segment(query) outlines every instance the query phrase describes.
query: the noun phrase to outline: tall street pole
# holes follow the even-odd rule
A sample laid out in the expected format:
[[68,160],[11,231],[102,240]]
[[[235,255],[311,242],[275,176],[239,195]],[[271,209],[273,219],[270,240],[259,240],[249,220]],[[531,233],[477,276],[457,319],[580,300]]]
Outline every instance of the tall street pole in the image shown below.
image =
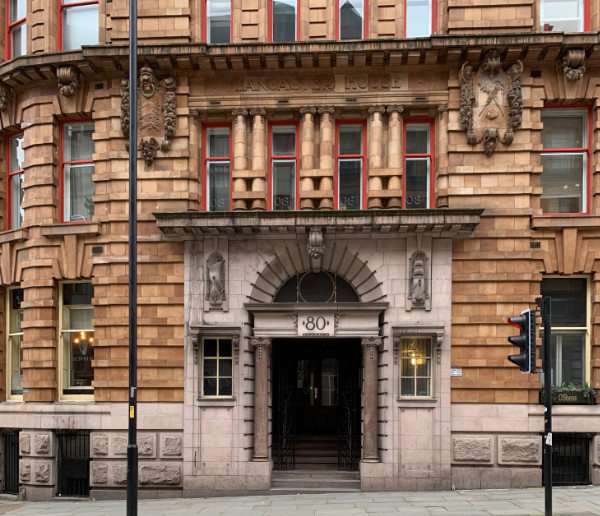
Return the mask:
[[545,516],[552,516],[552,379],[551,356],[551,297],[536,298],[536,302],[539,307],[543,326],[543,347],[542,366],[544,373],[544,427],[543,450],[543,478],[545,490]]
[[130,96],[129,117],[130,121],[129,136],[129,395],[127,465],[127,516],[137,516],[138,502],[138,459],[137,436],[137,301],[137,103],[137,0],[129,0],[129,92]]

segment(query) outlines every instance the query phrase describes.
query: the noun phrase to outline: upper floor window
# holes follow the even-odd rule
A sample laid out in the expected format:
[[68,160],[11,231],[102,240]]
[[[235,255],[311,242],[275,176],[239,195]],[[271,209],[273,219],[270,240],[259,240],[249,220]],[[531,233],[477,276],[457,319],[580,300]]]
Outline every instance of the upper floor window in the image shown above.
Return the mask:
[[363,39],[366,25],[366,19],[364,5],[364,0],[336,0],[337,22],[336,33],[337,39],[343,40],[346,39]]
[[204,131],[205,133],[204,160],[205,182],[204,209],[208,211],[230,211],[230,157],[231,153],[230,142],[230,129],[227,125],[218,127],[206,127]]
[[94,213],[94,206],[92,198],[94,193],[94,185],[93,180],[94,164],[92,159],[94,150],[94,143],[92,137],[94,126],[93,122],[67,122],[62,124],[61,139],[61,165],[62,221],[67,222],[91,220]]
[[540,15],[541,31],[580,32],[590,30],[589,0],[541,0],[540,5]]
[[405,7],[405,38],[424,37],[429,37],[435,30],[435,0],[406,0]]
[[61,309],[62,313],[60,325],[62,364],[62,394],[66,395],[73,394],[92,394],[93,371],[92,362],[94,358],[94,330],[92,322],[94,310],[92,304],[94,290],[92,284],[88,282],[64,283],[61,287]]
[[424,209],[432,207],[433,189],[434,154],[433,143],[433,123],[428,120],[423,121],[409,121],[405,123],[404,140],[404,158],[405,168],[403,176],[403,209]]
[[288,123],[270,125],[270,139],[269,143],[271,179],[269,183],[270,191],[270,205],[272,210],[297,210],[297,177],[298,159],[297,155],[298,139],[297,125]]
[[7,25],[6,58],[10,59],[27,54],[26,43],[26,0],[9,0],[8,4]]
[[400,385],[400,396],[405,397],[428,397],[432,396],[432,341],[431,337],[401,337],[401,344]]
[[271,30],[272,41],[276,42],[295,41],[297,38],[299,17],[298,14],[298,4],[299,0],[272,0],[269,5],[271,9],[270,20],[272,25]]
[[97,44],[99,40],[98,0],[88,0],[84,1],[72,0],[60,0],[59,27],[59,38],[60,50],[78,49],[83,45],[90,45]]
[[344,122],[337,125],[336,161],[337,165],[336,198],[336,208],[343,210],[359,209],[363,208],[364,173],[366,139],[366,133],[364,123],[354,123]]
[[7,201],[8,211],[7,229],[16,229],[21,227],[24,213],[22,205],[23,201],[24,193],[23,187],[24,173],[23,169],[24,153],[22,146],[23,142],[23,133],[19,133],[9,138],[8,145],[8,192]]
[[581,386],[588,380],[588,351],[587,340],[589,320],[587,279],[579,277],[567,278],[543,278],[541,285],[541,296],[551,296],[552,303],[551,350],[552,385],[557,386],[563,383],[567,384],[572,383],[577,386]]
[[23,298],[23,289],[19,288],[12,288],[8,290],[8,307],[7,311],[8,317],[7,331],[8,343],[7,347],[8,353],[7,361],[9,365],[9,390],[10,396],[19,396],[23,394],[21,383],[23,378],[22,368],[23,354],[22,346],[23,334],[22,328],[23,312],[21,305]]
[[231,0],[207,0],[206,5],[206,39],[207,43],[231,43]]
[[541,198],[541,206],[544,213],[584,213],[588,212],[590,148],[589,132],[589,117],[587,108],[552,108],[542,110],[542,120],[543,124],[542,135],[543,151],[541,157],[543,172],[541,176],[542,193]]

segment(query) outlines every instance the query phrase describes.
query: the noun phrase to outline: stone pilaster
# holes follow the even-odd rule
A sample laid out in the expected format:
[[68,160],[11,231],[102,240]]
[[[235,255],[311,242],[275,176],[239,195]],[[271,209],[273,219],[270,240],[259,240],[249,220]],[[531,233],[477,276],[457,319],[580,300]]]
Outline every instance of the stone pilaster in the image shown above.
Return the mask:
[[[248,113],[247,109],[236,108],[232,113],[234,118],[233,133],[233,167],[232,171],[233,181],[233,189],[235,193],[239,193],[246,192],[247,188],[246,179],[243,172],[247,169],[247,143],[246,138],[247,128],[246,117]],[[233,210],[242,210],[246,209],[246,201],[243,199],[235,199],[234,195],[233,206]]]
[[[402,133],[403,129],[402,114],[404,110],[403,106],[394,105],[386,107],[389,114],[388,125],[388,170],[396,169],[400,171],[403,169],[402,158]],[[390,192],[395,191],[402,192],[402,179],[400,174],[397,175],[390,175],[387,188]],[[388,199],[387,208],[402,208],[402,202],[401,196],[393,196]]]
[[382,337],[366,337],[361,340],[361,345],[363,349],[364,371],[364,378],[363,397],[364,401],[363,412],[363,447],[362,462],[379,462],[377,434],[377,394],[378,372],[378,349],[382,343]]
[[333,113],[334,115],[334,107],[320,107],[318,111],[320,115],[320,169],[330,171],[330,173],[322,176],[320,182],[318,190],[324,193],[319,202],[319,209],[333,209],[333,191],[334,149],[335,133]]
[[254,405],[254,448],[253,461],[260,462],[264,462],[269,460],[268,442],[268,372],[270,351],[272,343],[271,339],[265,338],[254,337],[250,339],[251,344],[255,349],[255,382]]
[[[266,171],[265,146],[265,134],[266,130],[265,121],[266,110],[261,108],[250,109],[250,114],[253,118],[252,141],[252,171]],[[251,209],[258,210],[266,210],[266,179],[263,172],[262,176],[253,177],[252,184],[252,192],[261,192],[265,194],[261,197],[252,199]]]
[[375,171],[380,171],[383,167],[383,114],[385,111],[385,106],[373,106],[368,109],[370,115],[369,120],[369,139],[368,154],[369,166],[368,168],[370,176],[368,181],[369,187],[369,192],[368,207],[376,209],[383,208],[383,199],[377,193],[383,191],[383,177]]
[[303,171],[310,171],[314,170],[315,156],[314,131],[314,116],[318,110],[314,107],[304,107],[300,109],[301,119],[301,161],[300,166],[301,170],[300,185],[300,209],[314,209],[314,200],[310,198],[303,198],[302,193],[315,192],[314,178],[309,176],[302,176]]

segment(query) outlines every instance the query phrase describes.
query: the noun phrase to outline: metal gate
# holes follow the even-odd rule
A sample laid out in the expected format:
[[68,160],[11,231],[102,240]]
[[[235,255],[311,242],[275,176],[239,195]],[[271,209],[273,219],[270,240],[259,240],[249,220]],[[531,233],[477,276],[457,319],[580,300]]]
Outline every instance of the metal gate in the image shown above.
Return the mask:
[[66,431],[57,433],[58,449],[58,496],[73,497],[89,497],[89,491],[90,434],[89,431]]
[[552,460],[552,483],[555,485],[581,485],[590,483],[590,449],[591,435],[582,433],[553,433]]
[[3,493],[18,494],[19,488],[19,430],[7,430],[3,432],[4,444],[4,474]]

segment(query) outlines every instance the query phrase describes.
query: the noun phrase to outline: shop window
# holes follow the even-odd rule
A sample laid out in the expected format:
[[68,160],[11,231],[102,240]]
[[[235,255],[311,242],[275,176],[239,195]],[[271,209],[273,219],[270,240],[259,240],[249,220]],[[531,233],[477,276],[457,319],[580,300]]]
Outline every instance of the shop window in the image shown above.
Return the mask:
[[232,397],[233,393],[233,347],[231,338],[207,337],[202,339],[202,397]]
[[590,30],[589,0],[540,0],[540,22],[542,31],[580,32]]
[[364,0],[336,0],[337,25],[336,28],[336,39],[344,40],[351,39],[362,39],[365,33],[366,21]]
[[24,176],[23,163],[24,159],[23,142],[23,132],[13,136],[8,139],[8,181],[7,210],[7,229],[16,229],[20,227],[23,221],[24,210],[22,206],[24,194],[23,185]]
[[231,0],[207,0],[206,5],[206,39],[207,43],[231,43]]
[[337,125],[336,156],[337,171],[336,182],[336,207],[341,210],[361,209],[363,205],[364,177],[365,152],[366,144],[366,132],[364,123],[350,123],[344,122]]
[[94,166],[93,160],[94,144],[92,137],[94,129],[94,122],[67,122],[62,124],[61,137],[61,166],[62,222],[86,221],[91,220],[94,214],[94,206],[93,202],[94,186],[93,180]]
[[405,6],[406,10],[405,15],[405,38],[428,37],[435,32],[435,0],[406,0]]
[[589,321],[587,278],[575,277],[577,278],[543,278],[541,286],[541,295],[551,297],[552,324],[551,331],[551,346],[552,386],[571,383],[577,386],[581,386],[588,381],[587,361],[588,353],[587,337]]
[[589,113],[587,108],[547,108],[542,111],[542,120],[543,124],[542,135],[543,151],[541,157],[543,172],[541,176],[541,184],[542,188],[541,203],[543,212],[551,214],[566,213],[587,213],[589,200],[590,154],[590,146]]
[[88,1],[66,0],[61,0],[59,6],[59,40],[60,50],[65,50],[78,49],[85,45],[94,45],[99,43],[99,13],[97,0]]
[[26,8],[27,4],[26,0],[8,0],[7,27],[6,50],[6,60],[18,57],[27,53],[26,45],[27,39],[26,14]]
[[61,325],[60,329],[62,352],[62,395],[71,395],[92,394],[94,347],[94,330],[92,322],[94,312],[92,301],[94,289],[92,284],[87,282],[65,283],[61,285]]
[[432,397],[432,339],[429,337],[411,337],[407,336],[401,338],[400,361],[400,397]]
[[205,183],[205,192],[204,209],[207,211],[230,211],[230,157],[231,153],[230,140],[230,128],[221,126],[219,127],[206,127],[204,131],[205,133],[204,159]]
[[299,18],[298,14],[299,0],[272,0],[269,4],[270,9],[271,35],[273,42],[279,42],[296,41],[299,30]]
[[272,210],[297,210],[297,177],[298,159],[297,155],[298,141],[297,125],[285,123],[270,126],[269,152],[270,156],[270,201]]
[[8,340],[7,347],[8,352],[7,361],[9,365],[9,398],[16,396],[22,396],[23,392],[21,384],[22,384],[23,374],[22,370],[23,352],[22,348],[23,334],[22,328],[23,312],[21,305],[23,298],[23,289],[19,288],[9,288],[7,297],[8,305],[7,309],[8,319],[8,325],[7,336]]
[[433,143],[433,133],[434,129],[433,122],[426,120],[424,121],[409,121],[405,123],[404,138],[404,158],[405,168],[403,176],[403,209],[424,209],[432,207],[433,189],[434,154]]

